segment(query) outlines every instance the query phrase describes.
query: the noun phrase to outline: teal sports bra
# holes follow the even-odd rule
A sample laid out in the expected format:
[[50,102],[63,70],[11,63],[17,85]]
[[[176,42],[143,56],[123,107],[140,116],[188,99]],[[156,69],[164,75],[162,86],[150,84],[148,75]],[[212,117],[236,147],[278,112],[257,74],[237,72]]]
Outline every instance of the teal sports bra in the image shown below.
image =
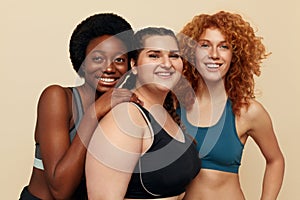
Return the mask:
[[182,121],[186,127],[187,132],[192,135],[195,139],[197,144],[197,149],[202,162],[202,168],[234,173],[238,173],[244,147],[239,138],[236,130],[235,121],[235,116],[233,112],[230,99],[228,99],[224,110],[221,117],[218,122],[214,125],[209,127],[198,127],[193,125],[188,122],[186,115],[186,110],[178,108],[177,111]]
[[[71,143],[75,136],[77,131],[77,127],[78,127],[80,122],[82,118],[84,113],[81,99],[80,95],[77,89],[78,88],[72,87],[74,88],[69,88],[72,90],[73,96],[74,101],[76,109],[78,113],[78,116],[75,122],[73,127],[72,127],[69,132],[70,138]],[[36,143],[35,146],[35,156],[33,165],[34,167],[39,169],[44,170],[44,168],[41,155],[40,152],[40,148],[39,143]]]

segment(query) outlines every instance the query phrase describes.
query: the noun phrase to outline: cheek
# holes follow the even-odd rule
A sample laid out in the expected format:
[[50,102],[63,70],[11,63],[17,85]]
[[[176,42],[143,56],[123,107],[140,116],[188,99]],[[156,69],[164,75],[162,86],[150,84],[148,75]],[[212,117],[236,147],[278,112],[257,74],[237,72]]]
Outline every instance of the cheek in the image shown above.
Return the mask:
[[229,62],[231,62],[232,58],[232,53],[227,52],[229,53],[224,53],[223,58],[224,58]]
[[87,73],[92,73],[103,68],[104,67],[100,64],[93,63],[92,61],[86,60],[85,62],[84,60],[83,70]]
[[175,70],[181,73],[182,73],[183,67],[183,63],[184,62],[180,61],[176,63],[175,62],[173,66],[175,67]]
[[153,69],[150,69],[149,65],[148,67],[146,66],[140,66],[138,67],[137,68],[137,79],[141,80],[139,81],[142,82],[148,82],[146,81],[151,79],[151,75],[149,74],[153,74]]
[[117,67],[117,71],[122,75],[126,73],[128,70],[129,69],[127,64],[125,65],[119,66]]

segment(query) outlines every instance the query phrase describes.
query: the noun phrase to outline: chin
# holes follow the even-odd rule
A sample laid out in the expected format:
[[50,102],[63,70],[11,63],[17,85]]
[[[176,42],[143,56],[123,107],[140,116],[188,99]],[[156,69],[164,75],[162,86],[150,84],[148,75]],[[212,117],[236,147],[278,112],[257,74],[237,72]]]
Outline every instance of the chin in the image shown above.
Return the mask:
[[97,92],[100,93],[104,93],[108,91],[112,88],[114,87],[100,87],[102,88],[97,88]]

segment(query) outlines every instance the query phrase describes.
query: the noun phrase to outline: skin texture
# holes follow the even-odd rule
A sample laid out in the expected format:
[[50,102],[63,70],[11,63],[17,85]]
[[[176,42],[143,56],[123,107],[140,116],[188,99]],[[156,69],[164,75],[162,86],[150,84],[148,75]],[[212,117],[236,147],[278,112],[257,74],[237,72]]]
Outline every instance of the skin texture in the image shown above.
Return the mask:
[[38,102],[37,115],[37,120],[35,132],[35,141],[39,144],[44,167],[44,171],[33,167],[33,170],[28,189],[32,194],[42,199],[52,200],[53,199],[77,199],[80,197],[73,195],[84,176],[84,168],[87,146],[99,120],[114,106],[122,102],[134,101],[140,103],[137,97],[130,91],[126,89],[113,89],[114,86],[124,73],[128,71],[129,61],[127,53],[127,48],[122,40],[111,35],[101,35],[89,41],[86,50],[86,58],[82,66],[82,76],[85,80],[84,84],[77,87],[81,97],[84,111],[84,115],[77,130],[77,133],[72,142],[70,142],[69,130],[73,125],[78,116],[77,112],[73,105],[72,91],[68,88],[57,85],[48,86],[42,93]]
[[[232,45],[219,28],[211,26],[204,29],[197,40],[197,44],[195,56],[195,66],[201,77],[199,80],[196,92],[196,100],[192,107],[187,111],[187,118],[191,124],[201,127],[208,127],[217,123],[223,110],[228,97],[228,91],[226,87],[227,77],[229,75],[234,55]],[[276,138],[271,119],[268,113],[265,109],[258,101],[253,98],[249,98],[246,104],[239,104],[242,105],[235,114],[236,118],[235,124],[237,129],[238,137],[243,145],[250,136],[258,146],[266,161],[266,165],[261,196],[261,200],[276,200],[282,184],[284,171],[284,159]],[[189,186],[186,192],[184,199],[189,200],[213,200],[218,199],[227,200],[241,200],[246,199],[241,188],[238,174],[208,169],[201,169],[199,173]],[[200,109],[201,115],[197,114]]]
[[[86,170],[88,194],[90,199],[120,200],[124,198],[132,172],[141,154],[147,151],[153,142],[150,136],[149,128],[144,118],[135,105],[128,103],[122,103],[113,108],[100,122],[92,138],[90,143],[86,161]],[[179,80],[182,69],[182,61],[179,55],[179,49],[175,38],[168,36],[158,36],[154,35],[145,39],[144,44],[144,48],[140,51],[136,60],[132,60],[133,73],[137,75],[135,92],[144,103],[144,106],[168,133],[172,137],[178,140],[182,140],[182,133],[179,127],[168,113],[163,107],[163,103],[168,92]],[[172,200],[181,199],[183,196],[176,196],[163,199],[167,200]]]

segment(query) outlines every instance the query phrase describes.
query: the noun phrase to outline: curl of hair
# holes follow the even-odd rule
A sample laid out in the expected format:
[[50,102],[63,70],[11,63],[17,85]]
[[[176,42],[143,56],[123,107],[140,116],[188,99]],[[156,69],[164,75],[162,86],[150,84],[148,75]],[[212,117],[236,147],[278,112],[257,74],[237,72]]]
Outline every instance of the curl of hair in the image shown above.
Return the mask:
[[[132,46],[132,38],[134,33],[130,24],[123,18],[115,14],[111,13],[99,13],[101,14],[96,14],[89,17],[84,20],[79,24],[77,26],[73,32],[71,36],[69,47],[70,58],[74,69],[78,74],[81,78],[84,74],[84,72],[80,70],[83,62],[86,56],[86,49],[90,41],[98,37],[105,35],[110,35],[115,36],[124,42],[128,50],[128,51],[132,49],[131,44]],[[128,67],[130,68],[130,64]]]
[[255,98],[254,91],[254,75],[259,76],[261,72],[260,69],[263,58],[264,59],[270,54],[266,52],[265,47],[262,42],[262,37],[256,36],[254,30],[249,23],[244,20],[241,16],[242,15],[221,11],[212,15],[202,14],[195,16],[190,22],[185,25],[178,35],[179,42],[184,60],[184,65],[183,74],[191,84],[195,92],[202,89],[204,82],[201,76],[195,66],[195,50],[199,39],[206,29],[211,28],[218,29],[224,35],[226,40],[232,46],[232,56],[231,65],[225,77],[225,89],[228,96],[232,102],[234,114],[240,115],[240,109],[245,105],[248,109],[250,99]]

